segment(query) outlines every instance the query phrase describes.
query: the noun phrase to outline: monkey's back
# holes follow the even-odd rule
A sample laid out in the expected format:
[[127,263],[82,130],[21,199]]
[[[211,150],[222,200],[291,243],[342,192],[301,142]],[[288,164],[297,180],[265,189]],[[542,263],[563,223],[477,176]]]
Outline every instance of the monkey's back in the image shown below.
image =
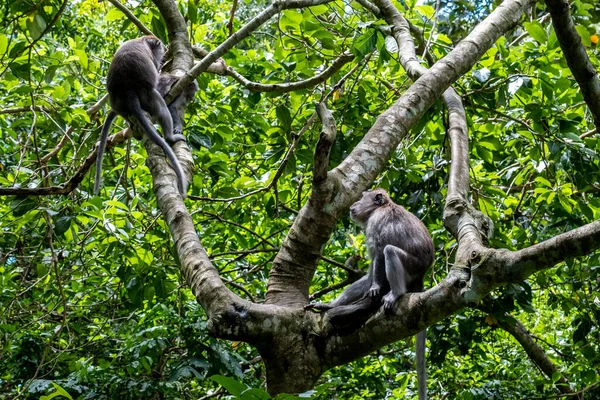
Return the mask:
[[397,204],[392,203],[374,211],[368,220],[365,231],[369,254],[371,258],[383,256],[383,250],[386,245],[392,245],[402,249],[417,259],[424,271],[432,265],[434,260],[434,248],[432,239],[427,229],[420,219]]
[[116,112],[121,114],[127,105],[119,103],[121,99],[126,99],[132,95],[142,97],[156,88],[158,81],[158,72],[155,63],[154,56],[148,47],[142,42],[138,40],[133,40],[124,43],[116,52],[109,68],[107,76],[107,88],[111,105]]

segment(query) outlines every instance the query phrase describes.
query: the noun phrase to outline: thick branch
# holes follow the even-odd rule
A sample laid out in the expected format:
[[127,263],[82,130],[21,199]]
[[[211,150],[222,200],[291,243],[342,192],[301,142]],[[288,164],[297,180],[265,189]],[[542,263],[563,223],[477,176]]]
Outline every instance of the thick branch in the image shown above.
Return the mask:
[[[561,234],[543,242],[515,252],[509,257],[506,265],[505,278],[505,283],[514,282],[519,282],[525,279],[532,274],[539,271],[550,268],[567,259],[587,255],[600,248],[600,221],[596,221],[573,230],[562,234]],[[499,250],[499,255],[504,256],[505,251]]]
[[596,71],[589,58],[581,41],[581,38],[575,28],[570,14],[568,1],[564,0],[546,0],[546,4],[551,15],[554,29],[568,65],[580,87],[583,96],[593,116],[594,122],[597,129],[600,127],[600,82],[597,76]]
[[409,128],[415,124],[440,94],[447,89],[449,85],[470,69],[501,35],[516,24],[524,11],[529,5],[530,1],[510,0],[505,2],[495,10],[480,24],[443,59],[437,62],[429,71],[424,74],[408,89],[406,93],[378,118],[374,125],[352,152],[331,174],[339,176],[345,189],[341,194],[336,212],[344,211],[386,166],[389,159],[402,139],[407,133]]

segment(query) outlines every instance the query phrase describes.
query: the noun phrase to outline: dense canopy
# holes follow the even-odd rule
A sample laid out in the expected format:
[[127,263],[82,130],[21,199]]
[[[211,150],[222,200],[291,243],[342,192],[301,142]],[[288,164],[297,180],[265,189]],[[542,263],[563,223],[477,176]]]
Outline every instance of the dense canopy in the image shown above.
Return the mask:
[[[600,5],[594,0],[417,1],[347,0],[212,1],[208,0],[5,0],[0,7],[0,398],[156,399],[197,398],[289,398],[417,398],[413,335],[427,327],[428,394],[437,399],[600,398],[600,159],[600,106],[599,55]],[[352,332],[336,332],[326,313],[304,310],[310,302],[330,302],[369,268],[364,234],[348,217],[348,210],[365,189],[385,188],[393,199],[422,220],[434,239],[436,261],[425,277],[425,292],[402,295],[391,315],[378,311]],[[116,120],[104,159],[103,186],[98,196],[93,193],[97,141],[107,113],[106,76],[113,54],[125,40],[153,34],[170,48],[162,70],[181,78],[165,99],[170,102],[195,80],[200,88],[184,114],[186,140],[172,146],[190,181],[186,199],[179,195],[174,173],[161,150],[121,117]]]

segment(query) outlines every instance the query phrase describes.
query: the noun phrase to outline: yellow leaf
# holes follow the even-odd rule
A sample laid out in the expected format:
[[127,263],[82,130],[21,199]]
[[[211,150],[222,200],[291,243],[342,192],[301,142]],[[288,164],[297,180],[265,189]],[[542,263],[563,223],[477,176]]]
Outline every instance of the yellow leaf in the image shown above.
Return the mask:
[[591,34],[590,39],[593,45],[594,44],[598,44],[599,40],[600,39],[598,35],[592,35]]
[[490,326],[495,326],[499,323],[498,322],[494,315],[489,314],[485,319],[486,323]]
[[343,89],[341,88],[340,88],[335,91],[334,91],[333,95],[333,99],[336,100],[340,99],[341,98],[343,93]]

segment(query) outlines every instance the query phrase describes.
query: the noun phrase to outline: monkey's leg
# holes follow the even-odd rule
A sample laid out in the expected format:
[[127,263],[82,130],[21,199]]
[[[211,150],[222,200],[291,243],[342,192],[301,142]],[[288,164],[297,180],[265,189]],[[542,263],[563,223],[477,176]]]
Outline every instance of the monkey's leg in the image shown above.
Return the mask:
[[[164,139],[159,135],[154,127],[143,113],[139,103],[139,99],[135,96],[130,97],[130,109],[133,117],[136,118],[150,139],[162,149],[175,172],[177,176],[179,191],[183,198],[186,198],[187,188],[187,180],[183,170],[174,152]],[[171,119],[165,104],[164,108],[169,122],[168,128],[172,128]],[[164,101],[155,90],[157,96],[164,106]]]
[[305,309],[313,309],[325,311],[333,308],[338,307],[352,303],[364,297],[370,286],[370,280],[368,275],[366,275],[353,283],[345,290],[336,299],[329,303],[318,303],[305,306]]
[[193,100],[194,96],[198,89],[197,81],[193,81],[185,90],[185,91],[178,96],[168,107],[170,113],[172,118],[173,124],[173,133],[175,137],[183,136],[183,124],[180,116],[184,115],[185,109],[189,103]]
[[410,284],[409,280],[413,278],[409,273],[407,269],[410,263],[418,263],[418,260],[403,250],[393,245],[388,245],[384,248],[385,268],[386,276],[390,284],[390,290],[383,299],[384,303],[384,310],[387,312],[391,311],[398,298],[407,292],[408,285]]
[[171,144],[181,140],[185,141],[185,137],[181,133],[176,135],[173,132],[173,121],[172,116],[163,98],[157,90],[152,90],[152,99],[140,99],[142,102],[142,108],[155,118],[161,127],[166,140]]

